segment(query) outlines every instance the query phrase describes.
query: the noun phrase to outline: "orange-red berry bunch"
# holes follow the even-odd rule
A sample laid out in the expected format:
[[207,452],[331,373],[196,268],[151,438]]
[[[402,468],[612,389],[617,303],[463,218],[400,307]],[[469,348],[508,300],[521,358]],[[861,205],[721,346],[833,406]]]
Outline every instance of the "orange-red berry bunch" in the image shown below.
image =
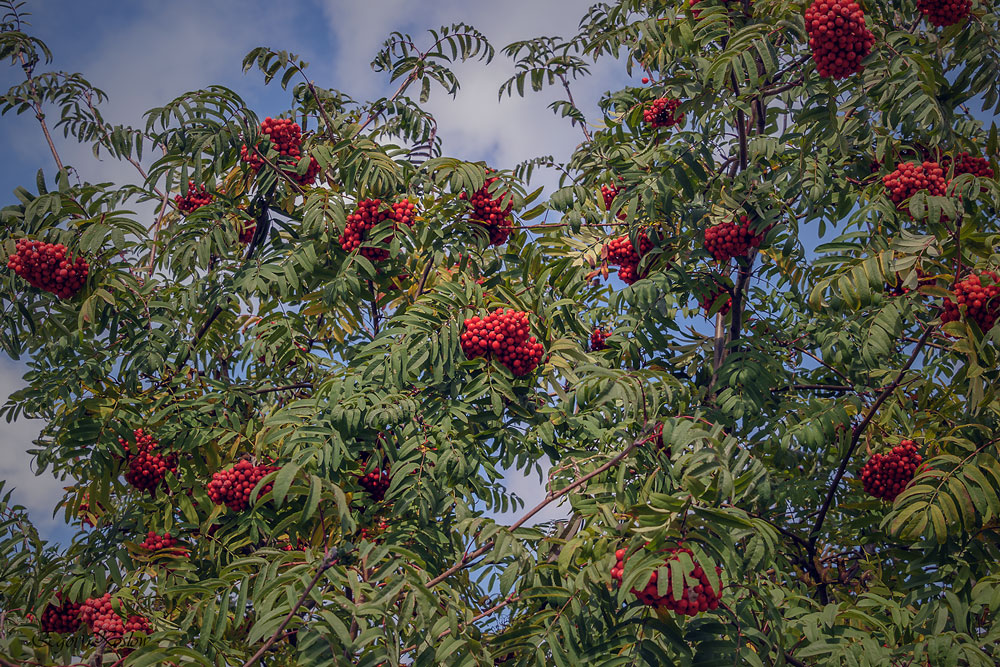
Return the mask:
[[725,263],[734,257],[744,256],[750,248],[759,246],[763,240],[764,236],[755,232],[752,228],[750,218],[745,215],[740,215],[738,224],[734,222],[727,222],[712,226],[706,229],[704,236],[704,247],[717,261]]
[[[279,161],[286,165],[282,170],[287,176],[302,185],[309,185],[314,182],[320,168],[315,158],[310,157],[310,162],[306,172],[300,176],[294,168],[302,157],[302,137],[300,125],[289,119],[274,119],[268,116],[261,124],[261,132],[267,136],[267,142],[279,152]],[[263,159],[254,151],[243,145],[241,149],[241,158],[254,172],[259,171],[264,164]],[[267,147],[259,144],[257,152],[266,153]]]
[[376,502],[382,501],[391,483],[390,476],[390,469],[388,465],[381,467],[377,467],[373,470],[358,477],[358,482]]
[[944,171],[937,162],[926,161],[920,164],[909,162],[899,163],[893,172],[882,177],[883,183],[889,192],[890,199],[896,204],[897,208],[902,211],[906,209],[905,201],[921,190],[926,189],[931,196],[941,196],[945,194],[947,185],[944,175]]
[[339,238],[339,243],[346,252],[351,252],[360,247],[360,254],[373,262],[383,261],[390,256],[388,245],[392,237],[391,233],[380,239],[373,241],[378,245],[368,245],[361,247],[364,242],[373,242],[368,236],[369,232],[377,225],[387,220],[392,220],[394,230],[401,224],[411,227],[414,223],[415,205],[406,198],[380,211],[383,202],[379,199],[364,199],[359,202],[354,212],[347,216],[346,228]]
[[185,215],[194,211],[203,206],[210,204],[214,198],[212,194],[207,191],[204,185],[196,185],[194,181],[189,181],[188,188],[188,193],[186,196],[179,194],[175,196],[175,200],[178,210]]
[[862,468],[860,474],[864,489],[869,494],[878,498],[891,502],[898,496],[913,478],[916,470],[922,459],[913,440],[902,440],[900,444],[892,449],[888,454],[873,454]]
[[943,303],[942,322],[946,323],[959,320],[961,316],[960,306],[966,306],[965,315],[977,323],[984,333],[993,328],[1000,316],[1000,275],[990,270],[977,274],[972,274],[957,283],[953,289],[954,299],[946,299]]
[[654,128],[668,128],[682,123],[684,119],[684,113],[677,113],[677,110],[681,104],[681,100],[669,98],[660,98],[655,100],[647,107],[643,111],[643,116],[644,122]]
[[645,231],[640,231],[638,235],[639,247],[637,251],[630,237],[626,235],[612,239],[604,247],[605,256],[609,264],[618,265],[618,276],[627,284],[632,284],[640,278],[638,266],[643,256],[652,250],[653,246]]
[[101,598],[88,598],[81,606],[81,618],[95,635],[108,639],[117,639],[128,633],[141,632],[148,634],[152,632],[151,626],[145,617],[138,615],[130,615],[125,621],[113,610],[110,593],[106,593]]
[[613,202],[617,195],[625,190],[626,186],[622,185],[621,187],[601,185],[601,192],[606,209],[610,210]]
[[[671,610],[679,614],[693,616],[700,612],[716,609],[719,605],[721,591],[715,591],[709,582],[708,576],[701,567],[696,564],[694,568],[689,574],[689,578],[699,582],[694,585],[689,585],[688,577],[684,579],[684,584],[679,600],[675,600],[669,587],[667,593],[662,597],[657,594],[657,587],[658,576],[657,571],[653,571],[646,585],[640,589],[633,588],[631,591],[643,604]],[[666,549],[669,555],[664,564],[668,571],[673,567],[680,567],[680,553],[686,553],[693,558],[692,550],[685,548]],[[617,560],[615,565],[611,570],[611,576],[620,586],[624,572],[625,549],[618,549],[615,554]],[[716,567],[716,573],[721,575],[721,568]]]
[[496,246],[501,245],[507,241],[513,229],[511,219],[512,202],[505,207],[501,206],[504,193],[498,192],[495,199],[490,196],[489,186],[499,178],[491,177],[486,179],[484,185],[470,196],[465,192],[460,193],[459,198],[470,202],[473,209],[469,216],[470,220],[485,226],[489,234],[490,244]]
[[516,376],[523,376],[533,371],[541,361],[543,354],[543,347],[536,337],[530,335],[529,313],[510,309],[498,308],[484,318],[474,316],[464,321],[464,331],[461,336],[461,346],[467,358],[472,359],[479,357],[494,358],[509,369]]
[[917,0],[918,9],[927,19],[933,25],[937,27],[946,27],[955,24],[969,16],[971,8],[971,0]]
[[17,241],[15,253],[9,257],[7,267],[36,288],[51,292],[63,299],[71,298],[83,287],[90,265],[81,257],[74,258],[67,253],[67,248],[63,245],[22,239]]
[[119,438],[119,442],[126,452],[128,463],[128,468],[125,474],[126,481],[135,488],[141,491],[149,490],[152,494],[165,479],[167,472],[177,473],[177,456],[172,454],[164,455],[159,452],[159,443],[149,434],[141,428],[134,430],[135,445],[132,445],[123,438]]
[[[718,285],[710,292],[702,297],[699,297],[699,307],[707,313],[709,313],[716,302],[727,290],[723,286]],[[727,299],[725,304],[717,311],[724,316],[730,312],[732,304],[732,299],[730,295]]]
[[82,622],[81,615],[82,603],[62,602],[62,592],[57,592],[56,596],[60,604],[49,603],[44,610],[40,619],[40,624],[42,632],[50,632],[62,634],[70,634],[76,631]]
[[862,71],[863,67],[861,61],[870,54],[874,41],[874,36],[867,28],[861,7],[853,0],[814,0],[805,11],[805,22],[813,58],[820,76],[841,79]]
[[[215,472],[207,486],[207,492],[210,499],[217,505],[225,504],[230,510],[239,512],[248,509],[251,492],[264,477],[272,472],[277,471],[278,467],[267,465],[255,465],[245,460],[241,460],[229,469]],[[261,490],[259,497],[264,495],[272,490],[274,484],[268,483]]]
[[590,337],[590,347],[591,351],[599,351],[607,348],[607,339],[611,336],[612,332],[610,330],[606,331],[598,327],[593,330]]
[[256,223],[243,220],[241,220],[242,225],[239,229],[239,242],[244,245],[248,244],[252,241],[256,231]]
[[383,519],[380,519],[375,522],[371,528],[364,527],[360,529],[359,536],[361,540],[371,540],[385,531],[389,526],[388,522]]
[[[960,152],[955,159],[954,174],[957,175],[968,173],[980,178],[994,178],[995,174],[989,162],[986,158],[979,156],[973,156],[966,152]],[[947,169],[950,161],[946,159],[942,164],[943,169]]]
[[169,533],[165,533],[162,535],[158,534],[153,531],[149,531],[144,541],[139,546],[139,548],[151,551],[156,551],[168,549],[173,549],[177,544],[177,539]]

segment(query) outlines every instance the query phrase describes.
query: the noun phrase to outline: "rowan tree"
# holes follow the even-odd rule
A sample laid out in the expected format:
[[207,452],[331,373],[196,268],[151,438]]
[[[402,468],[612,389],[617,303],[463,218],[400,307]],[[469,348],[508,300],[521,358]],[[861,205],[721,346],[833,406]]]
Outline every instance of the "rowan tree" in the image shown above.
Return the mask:
[[[1000,108],[1000,20],[987,3],[626,0],[592,7],[572,37],[533,37],[501,49],[514,68],[499,97],[554,90],[552,110],[581,131],[575,151],[512,165],[474,163],[441,155],[442,128],[423,106],[431,94],[457,94],[456,61],[503,68],[486,34],[461,23],[414,36],[393,32],[371,65],[397,87],[393,95],[365,102],[313,81],[299,56],[263,46],[242,63],[287,94],[286,112],[262,119],[235,91],[219,86],[188,92],[127,125],[111,125],[102,111],[111,101],[82,75],[42,70],[56,54],[29,33],[20,5],[6,3],[1,52],[25,77],[5,95],[2,111],[36,115],[55,161],[1,211],[0,344],[31,369],[2,412],[45,420],[33,462],[66,481],[66,495],[54,502],[80,530],[66,546],[47,545],[9,495],[0,508],[0,650],[1,664],[178,665],[993,665],[1000,661],[1000,454],[997,112]],[[85,165],[64,165],[52,137],[61,133],[137,170],[140,186],[92,183]],[[622,83],[593,109],[577,107],[572,92],[602,58],[620,65]],[[537,471],[547,459],[544,501],[525,508],[502,485],[506,471]],[[561,502],[566,518],[535,524],[538,511]],[[489,517],[511,510],[520,518],[508,524]]]

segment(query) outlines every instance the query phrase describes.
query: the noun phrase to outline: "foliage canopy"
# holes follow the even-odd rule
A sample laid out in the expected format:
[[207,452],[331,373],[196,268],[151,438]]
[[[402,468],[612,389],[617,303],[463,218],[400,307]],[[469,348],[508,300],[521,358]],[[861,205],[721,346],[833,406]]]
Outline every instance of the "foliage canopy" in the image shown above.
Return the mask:
[[[1000,405],[999,326],[985,332],[968,316],[942,325],[939,306],[966,275],[998,269],[998,181],[954,169],[959,152],[986,157],[997,174],[997,124],[982,120],[1000,109],[1000,17],[984,2],[956,26],[937,28],[923,20],[914,0],[864,5],[875,45],[859,74],[837,81],[819,76],[811,59],[801,2],[739,1],[624,0],[587,11],[575,36],[527,39],[500,49],[515,71],[498,95],[522,95],[552,87],[560,96],[550,109],[581,129],[581,142],[570,156],[542,156],[505,171],[441,155],[441,129],[422,104],[460,89],[453,64],[497,57],[486,35],[461,23],[417,36],[393,33],[371,63],[399,87],[391,97],[366,102],[313,82],[299,56],[261,46],[242,65],[288,92],[288,113],[303,129],[301,161],[266,146],[260,118],[228,87],[194,90],[151,110],[135,125],[112,125],[101,114],[107,97],[80,74],[39,71],[54,55],[27,31],[21,7],[5,2],[0,51],[26,78],[3,97],[3,113],[49,112],[44,129],[92,146],[96,156],[133,163],[140,185],[93,183],[58,157],[55,178],[39,173],[0,214],[0,255],[6,264],[20,238],[60,243],[91,263],[86,286],[71,300],[32,288],[10,270],[0,276],[0,346],[29,364],[28,387],[13,394],[1,413],[45,419],[34,461],[67,481],[60,511],[81,529],[69,545],[41,541],[23,508],[0,502],[0,653],[4,664],[249,665],[530,665],[993,665],[1000,661]],[[537,370],[524,376],[462,353],[463,320],[500,307],[526,312],[546,355]],[[41,631],[38,620],[58,593],[73,603],[111,593],[116,614],[145,616],[153,630],[119,639]],[[914,480],[890,503],[865,494],[858,472],[870,453],[886,451],[914,439],[924,458]],[[390,238],[386,260],[338,244],[358,201],[405,199],[417,206],[413,227],[382,220],[368,234]],[[655,593],[679,598],[697,567],[721,594],[720,607],[689,617],[643,605],[631,591],[659,573]],[[502,486],[505,470],[538,471],[550,459],[544,505],[564,501],[567,519],[540,524]],[[205,487],[214,474],[244,460],[267,467],[243,512],[212,502]],[[571,90],[604,57],[652,81],[605,93],[598,109],[577,108]],[[881,179],[903,161],[944,164],[947,192],[917,192],[897,208]],[[177,462],[162,484],[140,492],[126,478],[139,427]],[[706,228],[742,217],[750,219],[762,242],[722,264],[702,248]],[[470,219],[468,195],[483,189],[502,208],[512,205],[514,229],[506,244],[492,246],[487,227]],[[621,235],[643,248],[633,285],[609,276],[607,242]],[[642,114],[658,97],[681,100],[679,126],[652,129]],[[175,199],[203,186],[213,201],[183,215]],[[152,551],[140,545],[148,531],[177,537],[179,549]],[[381,500],[358,481],[371,472],[390,480]],[[559,180],[547,198],[530,184],[543,170]],[[621,587],[610,576],[619,548],[627,551]],[[612,332],[604,350],[587,347],[594,328]],[[522,517],[511,526],[488,518],[510,510]],[[668,570],[663,551],[690,549]],[[310,158],[318,163],[319,181],[308,184]],[[253,171],[240,149],[264,163]]]

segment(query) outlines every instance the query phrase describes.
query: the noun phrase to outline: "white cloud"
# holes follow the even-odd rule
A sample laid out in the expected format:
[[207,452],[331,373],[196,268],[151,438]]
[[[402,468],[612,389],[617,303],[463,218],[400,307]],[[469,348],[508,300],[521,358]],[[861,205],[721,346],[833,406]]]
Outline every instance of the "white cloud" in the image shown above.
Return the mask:
[[[36,476],[27,450],[33,447],[32,442],[39,434],[44,424],[44,420],[20,418],[11,423],[0,421],[0,479],[6,482],[4,492],[13,491],[12,498],[14,503],[24,505],[29,511],[31,520],[44,536],[51,539],[64,524],[59,515],[52,519],[52,513],[58,499],[62,497],[64,483],[57,479],[48,471]],[[23,368],[0,358],[0,403],[5,403],[10,394],[26,385],[21,378]]]
[[[483,32],[497,50],[496,59],[488,66],[475,61],[453,66],[462,85],[455,101],[433,86],[428,108],[438,120],[445,153],[465,159],[486,159],[505,169],[534,156],[551,154],[564,159],[583,138],[582,131],[546,108],[550,102],[563,96],[562,88],[552,88],[539,93],[527,93],[526,97],[496,98],[501,83],[514,73],[513,63],[499,51],[510,42],[545,35],[557,35],[567,38],[576,33],[580,17],[591,4],[590,0],[539,2],[532,0],[513,0],[503,3],[483,3],[448,0],[421,4],[422,14],[415,16],[410,2],[395,0],[372,3],[348,3],[341,0],[328,0],[325,6],[329,23],[340,44],[333,66],[336,86],[354,94],[371,98],[388,93],[387,75],[371,71],[369,64],[386,37],[393,30],[410,33],[419,48],[429,45],[428,29],[459,22],[470,24]],[[593,67],[594,76],[572,84],[575,100],[592,123],[598,120],[596,101],[610,82],[611,71],[620,71],[620,65],[609,59]]]

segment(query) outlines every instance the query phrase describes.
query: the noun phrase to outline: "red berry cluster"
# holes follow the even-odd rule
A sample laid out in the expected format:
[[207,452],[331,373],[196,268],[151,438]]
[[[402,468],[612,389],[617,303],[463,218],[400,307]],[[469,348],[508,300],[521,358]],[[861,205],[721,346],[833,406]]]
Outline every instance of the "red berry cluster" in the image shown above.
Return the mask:
[[[995,174],[989,162],[985,157],[973,156],[966,152],[960,152],[955,159],[954,174],[957,175],[968,173],[980,178],[994,178]],[[947,169],[951,161],[946,158],[942,163],[942,168]]]
[[376,502],[382,501],[390,485],[390,467],[386,464],[358,477],[358,482]]
[[878,498],[891,502],[898,496],[913,478],[917,467],[922,462],[922,457],[917,451],[916,444],[911,440],[902,440],[900,444],[892,449],[888,454],[873,454],[862,468],[860,474],[864,489],[869,494]]
[[461,346],[467,358],[474,359],[478,357],[495,358],[516,376],[523,376],[533,371],[541,361],[543,354],[543,347],[536,337],[530,335],[530,326],[528,313],[511,309],[498,308],[484,318],[474,316],[464,321],[464,331],[461,336]]
[[640,231],[638,235],[639,248],[637,252],[629,236],[623,236],[612,239],[603,247],[608,263],[619,266],[618,275],[626,284],[632,284],[640,278],[638,267],[642,257],[653,249],[653,245],[645,231]]
[[920,164],[909,162],[899,163],[893,172],[883,177],[883,183],[889,192],[890,199],[894,202],[899,210],[906,210],[905,201],[921,190],[927,189],[931,196],[941,196],[945,194],[947,185],[944,175],[944,171],[937,162],[926,161]]
[[148,620],[144,617],[137,615],[131,615],[125,621],[113,610],[110,593],[106,593],[102,597],[87,599],[81,606],[81,618],[94,634],[109,639],[121,638],[125,633],[140,632],[150,634],[152,630]]
[[67,248],[63,245],[23,239],[17,241],[15,253],[9,257],[7,267],[36,288],[51,292],[63,299],[70,299],[82,288],[89,269],[89,264],[80,257],[73,258],[67,254]]
[[[295,167],[302,156],[301,146],[302,142],[301,127],[290,119],[274,119],[268,116],[261,124],[261,132],[268,136],[267,142],[279,152],[279,160],[287,166],[282,170],[287,176],[302,185],[309,185],[313,183],[319,172],[319,165],[315,159],[310,156],[310,162],[306,172],[301,175],[297,174]],[[264,163],[263,159],[254,151],[243,145],[241,149],[241,158],[255,172],[260,170]],[[266,153],[266,147],[258,146],[258,152]],[[290,163],[291,169],[287,168]]]
[[[721,285],[717,285],[707,294],[699,298],[699,307],[707,313],[710,312],[719,297],[728,291]],[[731,295],[724,305],[717,311],[724,316],[730,312],[732,304]]]
[[608,347],[606,341],[611,335],[611,331],[605,331],[599,327],[594,329],[590,337],[590,351],[598,351],[606,349]]
[[939,27],[946,27],[957,23],[968,17],[971,9],[971,0],[917,0],[917,7],[932,25]]
[[946,299],[943,303],[942,322],[946,323],[959,320],[961,316],[960,306],[966,306],[965,315],[975,321],[984,333],[993,328],[1000,316],[1000,275],[992,271],[985,271],[979,274],[973,274],[956,283],[953,292],[955,299]]
[[141,428],[134,430],[135,446],[130,445],[125,439],[119,437],[119,442],[125,450],[128,461],[128,468],[125,474],[125,480],[135,488],[141,491],[149,490],[152,494],[165,479],[167,472],[177,473],[177,456],[172,454],[164,455],[159,452],[159,443],[149,434]]
[[486,227],[490,238],[490,244],[496,246],[501,245],[507,241],[513,229],[510,215],[512,208],[512,202],[505,207],[501,206],[504,193],[499,192],[495,199],[490,196],[489,186],[499,178],[491,177],[486,179],[484,185],[470,196],[465,192],[460,193],[459,198],[463,200],[469,200],[473,208],[469,216],[470,220]]
[[[245,460],[241,460],[231,468],[214,473],[207,487],[208,496],[216,505],[225,504],[230,510],[239,512],[248,509],[251,492],[265,476],[277,470],[277,467],[268,465],[255,465]],[[262,488],[258,498],[271,491],[273,484],[269,483]]]
[[669,98],[660,98],[653,101],[648,107],[643,110],[643,121],[653,128],[668,128],[682,123],[684,119],[684,113],[675,113],[681,104],[681,100]]
[[361,528],[359,532],[359,536],[361,540],[372,540],[377,536],[387,530],[389,526],[388,522],[383,519],[380,519],[375,522],[371,528]]
[[613,202],[619,193],[623,192],[626,188],[623,184],[621,187],[613,186],[605,186],[601,186],[601,192],[606,209],[610,210]]
[[[711,586],[707,575],[697,563],[688,576],[700,582],[691,587],[686,579],[679,600],[675,600],[669,588],[666,595],[661,597],[657,593],[658,571],[653,571],[646,585],[641,589],[633,588],[631,591],[643,604],[672,610],[679,614],[693,616],[700,612],[716,609],[719,605],[721,590],[717,592]],[[666,549],[669,555],[664,564],[668,571],[673,567],[680,567],[680,553],[686,553],[693,558],[692,550],[685,548]],[[621,585],[624,572],[625,549],[618,549],[615,554],[617,560],[615,565],[611,570],[611,577]],[[717,574],[721,574],[721,568],[716,567]]]
[[738,224],[734,222],[726,222],[707,228],[704,235],[704,247],[717,261],[725,263],[734,257],[744,256],[750,248],[759,246],[763,240],[764,236],[755,232],[752,228],[750,218],[745,215],[740,215]]
[[380,210],[382,203],[381,199],[365,199],[360,201],[352,214],[348,215],[346,228],[339,238],[339,243],[347,253],[361,247],[360,254],[373,262],[383,261],[390,256],[388,246],[393,234],[388,234],[373,245],[362,247],[362,243],[371,240],[367,238],[370,230],[385,220],[392,220],[394,229],[401,224],[412,226],[414,222],[415,205],[406,199],[393,204],[384,210]]
[[70,634],[76,631],[81,623],[81,603],[62,602],[62,593],[58,592],[56,596],[61,604],[48,603],[41,616],[40,621],[42,631],[63,634]]
[[863,70],[861,61],[870,54],[874,41],[874,36],[867,28],[862,10],[855,0],[814,0],[805,11],[805,22],[814,61],[821,76],[840,80]]
[[175,200],[178,210],[185,215],[194,211],[203,206],[210,204],[213,200],[213,195],[207,191],[204,185],[196,185],[194,181],[189,181],[187,197],[181,194],[175,195]]
[[241,219],[239,228],[239,242],[244,245],[248,244],[252,241],[256,231],[256,223],[244,220]]
[[177,539],[168,533],[160,535],[153,531],[149,531],[145,540],[139,546],[139,548],[151,551],[156,551],[174,548],[177,544]]

